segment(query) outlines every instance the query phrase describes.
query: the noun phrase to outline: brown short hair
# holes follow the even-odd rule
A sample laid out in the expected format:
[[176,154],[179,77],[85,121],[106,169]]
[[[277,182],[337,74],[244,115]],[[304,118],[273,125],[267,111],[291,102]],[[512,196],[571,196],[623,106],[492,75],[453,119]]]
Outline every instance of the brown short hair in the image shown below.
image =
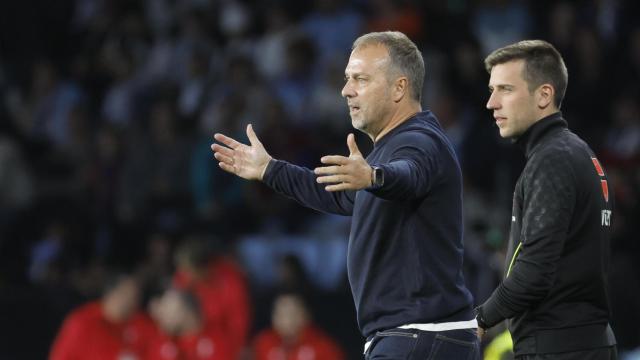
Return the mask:
[[424,60],[421,53],[417,47],[405,34],[395,31],[386,31],[384,32],[374,32],[363,35],[354,41],[352,48],[354,50],[359,47],[379,44],[385,46],[389,54],[390,62],[390,70],[407,77],[411,95],[416,101],[420,101],[424,82],[425,70]]
[[543,40],[525,40],[498,49],[494,51],[485,58],[484,62],[486,70],[490,73],[492,68],[497,65],[516,60],[524,60],[525,66],[523,73],[523,78],[528,84],[529,91],[531,92],[539,86],[546,83],[550,84],[555,88],[554,104],[559,110],[566,91],[568,80],[568,72],[562,57],[553,45]]

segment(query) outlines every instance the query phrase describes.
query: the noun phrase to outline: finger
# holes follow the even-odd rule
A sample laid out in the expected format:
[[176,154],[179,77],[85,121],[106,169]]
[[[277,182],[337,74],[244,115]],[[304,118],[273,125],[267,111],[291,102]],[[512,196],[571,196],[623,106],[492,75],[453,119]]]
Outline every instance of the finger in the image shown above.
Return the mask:
[[341,183],[339,184],[329,185],[325,187],[325,190],[330,192],[343,191],[352,189],[352,188],[351,184],[347,183]]
[[351,133],[350,133],[347,138],[347,143],[350,153],[350,155],[361,155],[361,153],[355,141],[355,136]]
[[325,164],[329,164],[344,165],[348,164],[349,160],[349,158],[342,156],[336,155],[333,155],[329,156],[325,156],[321,158],[321,162]]
[[246,130],[247,135],[251,145],[253,146],[254,145],[260,144],[260,142],[254,130],[253,129],[252,124],[248,124]]
[[234,153],[234,150],[228,148],[220,145],[218,144],[213,144],[211,147],[211,148],[214,152],[215,153],[220,153],[224,155],[229,157],[233,157]]
[[325,167],[319,167],[314,169],[314,173],[317,175],[322,175],[341,174],[346,173],[346,171],[344,167],[338,166],[327,166]]
[[317,182],[320,183],[342,183],[346,181],[346,176],[342,175],[330,175],[328,176],[322,176],[317,178]]
[[236,173],[235,168],[234,166],[227,164],[223,162],[221,162],[218,164],[220,168],[227,172],[234,174]]
[[234,161],[233,158],[226,156],[220,153],[215,153],[214,156],[218,161],[231,165],[234,165]]
[[237,149],[239,147],[243,145],[243,144],[225,135],[218,133],[217,132],[214,136],[215,140],[216,140],[224,144],[233,149]]

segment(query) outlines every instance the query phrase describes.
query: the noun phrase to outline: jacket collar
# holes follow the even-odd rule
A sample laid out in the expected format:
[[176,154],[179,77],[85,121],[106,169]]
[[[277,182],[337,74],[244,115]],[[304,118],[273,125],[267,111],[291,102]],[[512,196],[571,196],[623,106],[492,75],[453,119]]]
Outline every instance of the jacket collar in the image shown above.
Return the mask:
[[568,128],[568,124],[563,118],[560,111],[541,119],[528,128],[520,137],[515,140],[515,144],[522,149],[528,159],[536,147],[546,135],[550,134],[559,130]]

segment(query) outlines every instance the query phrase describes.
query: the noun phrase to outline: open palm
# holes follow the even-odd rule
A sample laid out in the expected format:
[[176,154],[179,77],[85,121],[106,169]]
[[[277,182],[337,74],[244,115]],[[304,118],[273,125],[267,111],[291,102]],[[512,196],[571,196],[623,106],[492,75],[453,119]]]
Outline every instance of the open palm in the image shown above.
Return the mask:
[[243,144],[225,135],[218,133],[214,135],[215,140],[224,145],[214,143],[211,147],[214,153],[214,157],[219,161],[219,167],[228,172],[249,180],[262,180],[264,173],[269,162],[272,158],[266,151],[264,147],[257,137],[250,123],[246,130],[250,145]]

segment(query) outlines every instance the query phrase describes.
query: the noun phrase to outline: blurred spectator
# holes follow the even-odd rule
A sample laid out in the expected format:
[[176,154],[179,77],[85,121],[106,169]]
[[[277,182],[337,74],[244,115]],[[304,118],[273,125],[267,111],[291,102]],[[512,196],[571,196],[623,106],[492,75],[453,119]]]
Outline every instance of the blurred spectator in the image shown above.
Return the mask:
[[325,67],[335,56],[342,56],[349,53],[353,39],[357,38],[361,33],[363,29],[363,18],[362,14],[351,9],[347,1],[343,0],[314,0],[314,8],[302,21],[300,25],[303,30],[312,40],[318,52],[319,61],[318,66],[320,73],[324,73]]
[[[24,209],[31,204],[35,195],[35,185],[28,165],[25,160],[21,150],[15,142],[4,135],[0,135],[0,170],[0,204],[0,214],[8,214],[6,216],[17,210]],[[3,223],[4,219],[0,221],[0,227]],[[5,216],[0,216],[1,219]]]
[[630,35],[628,47],[628,54],[626,54],[624,62],[621,64],[624,66],[617,70],[620,72],[618,82],[624,83],[624,80],[628,80],[628,83],[637,85],[640,80],[640,26],[639,26],[633,30]]
[[344,133],[348,132],[351,127],[348,115],[348,108],[343,97],[337,89],[341,89],[344,85],[344,78],[343,69],[346,59],[341,58],[331,61],[327,66],[327,74],[319,79],[319,81],[312,91],[310,102],[311,113],[326,139],[334,148],[338,148],[338,143],[341,147],[343,141],[342,136]]
[[249,297],[246,280],[240,269],[235,263],[219,254],[212,253],[211,249],[204,241],[195,239],[188,239],[176,249],[175,259],[176,265],[176,272],[173,279],[173,283],[177,288],[190,290],[194,293],[201,305],[205,326],[220,331],[228,336],[231,353],[234,359],[240,354],[246,344],[251,318],[251,311],[249,307]]
[[122,133],[117,127],[109,124],[105,124],[96,131],[91,160],[88,165],[89,171],[91,193],[91,197],[95,205],[94,209],[96,216],[98,222],[103,224],[112,222],[115,218],[117,207],[120,203],[118,200],[118,189],[120,184],[125,158],[125,150],[123,142]]
[[574,7],[570,2],[562,1],[554,4],[550,11],[548,12],[549,20],[548,39],[558,48],[561,53],[565,53],[564,50],[569,48],[574,38],[576,25],[576,16]]
[[630,92],[626,92],[615,98],[613,104],[611,112],[612,125],[607,131],[604,144],[607,157],[613,163],[619,165],[632,167],[640,164],[640,107],[638,95]]
[[230,341],[227,334],[216,328],[207,325],[204,320],[200,305],[196,297],[190,292],[170,288],[165,291],[160,298],[152,300],[150,307],[150,312],[160,329],[150,342],[148,350],[143,359],[150,360],[231,360],[235,358],[231,355]]
[[344,355],[338,344],[312,323],[309,311],[301,295],[294,293],[283,293],[275,298],[272,314],[272,328],[261,331],[257,336],[254,342],[254,355],[256,360],[344,360]]
[[572,90],[563,102],[563,111],[569,115],[565,116],[580,119],[570,124],[572,130],[580,133],[582,138],[595,145],[599,136],[608,124],[601,120],[607,118],[608,109],[598,106],[591,108],[588,114],[584,114],[584,104],[594,104],[600,102],[610,102],[611,92],[603,92],[602,88],[606,85],[609,75],[604,71],[607,54],[603,51],[606,46],[592,29],[584,27],[579,27],[574,32],[571,42],[573,55],[580,60],[571,67],[572,84]]
[[43,239],[36,243],[32,249],[31,254],[29,270],[29,279],[35,283],[41,283],[58,282],[62,276],[55,265],[60,260],[63,250],[65,238],[65,227],[60,223],[54,222],[49,227]]
[[180,116],[184,119],[189,120],[190,123],[194,123],[196,116],[202,108],[204,103],[204,98],[207,88],[207,79],[209,68],[209,53],[204,50],[197,49],[193,51],[189,60],[186,78],[181,85],[178,97],[178,109]]
[[135,279],[129,275],[117,274],[110,279],[105,286],[104,294],[100,300],[88,303],[73,311],[65,320],[51,349],[50,360],[66,360],[81,359],[130,360],[141,359],[146,350],[150,337],[154,332],[153,327],[148,318],[137,310],[139,298],[139,288]]
[[137,273],[143,284],[148,287],[158,286],[171,277],[172,273],[172,237],[166,232],[158,231],[150,235],[146,243],[146,252],[145,257],[138,268]]
[[282,75],[286,67],[285,60],[286,47],[290,37],[296,33],[296,29],[291,23],[290,17],[283,5],[277,3],[273,6],[269,6],[266,10],[265,19],[265,33],[258,40],[256,45],[255,56],[256,64],[261,73],[268,79],[276,79]]
[[421,40],[423,31],[422,26],[424,22],[419,9],[415,8],[411,2],[398,0],[376,0],[372,2],[372,14],[368,19],[366,26],[368,32],[373,32],[386,31],[391,29],[402,32],[415,42]]
[[527,37],[529,33],[531,24],[530,21],[531,17],[528,10],[528,5],[525,1],[519,0],[515,1],[503,0],[483,0],[478,7],[472,20],[472,25],[473,31],[481,45],[483,56],[489,54],[492,50],[523,39]]
[[172,80],[180,84],[184,83],[189,77],[189,64],[195,52],[211,53],[216,44],[208,37],[207,16],[207,6],[202,4],[202,8],[195,6],[192,8],[187,7],[187,2],[183,2],[186,8],[179,14],[178,23],[178,34],[172,47],[171,52],[171,62],[169,67],[164,68]]
[[120,211],[120,217],[127,220],[138,219],[150,212],[149,206],[155,202],[156,207],[151,213],[161,210],[157,205],[162,203],[180,206],[182,201],[188,201],[188,179],[185,175],[188,169],[189,146],[178,130],[176,110],[172,102],[162,99],[154,102],[151,106],[146,130],[143,136],[129,138],[128,148],[135,148],[125,160],[119,197]]
[[230,52],[236,53],[249,54],[254,44],[250,36],[251,27],[254,23],[252,10],[245,2],[237,0],[226,0],[219,3],[217,24],[221,33],[227,42],[227,47]]
[[58,71],[52,62],[44,60],[35,64],[33,70],[32,91],[34,111],[33,126],[33,135],[37,136],[41,136],[49,142],[59,146],[67,146],[71,141],[71,128],[70,119],[73,109],[82,102],[84,96],[81,90],[76,84],[62,80]]
[[135,59],[131,49],[124,48],[116,38],[106,41],[101,50],[102,65],[112,80],[111,84],[106,93],[102,105],[102,117],[109,122],[121,127],[129,127],[136,116],[136,102],[141,85],[136,77],[135,68]]
[[260,123],[264,109],[264,104],[268,96],[268,91],[263,83],[252,59],[244,55],[234,55],[227,59],[222,79],[211,90],[207,97],[207,102],[203,110],[200,120],[200,131],[209,135],[215,131],[222,129],[230,133],[235,133],[244,129],[243,124],[250,119]]
[[283,104],[286,104],[285,109],[294,124],[303,127],[310,127],[312,120],[307,112],[313,90],[318,80],[318,72],[316,68],[316,48],[313,43],[308,37],[303,36],[291,37],[286,48],[286,69],[283,75],[274,82],[274,89]]

